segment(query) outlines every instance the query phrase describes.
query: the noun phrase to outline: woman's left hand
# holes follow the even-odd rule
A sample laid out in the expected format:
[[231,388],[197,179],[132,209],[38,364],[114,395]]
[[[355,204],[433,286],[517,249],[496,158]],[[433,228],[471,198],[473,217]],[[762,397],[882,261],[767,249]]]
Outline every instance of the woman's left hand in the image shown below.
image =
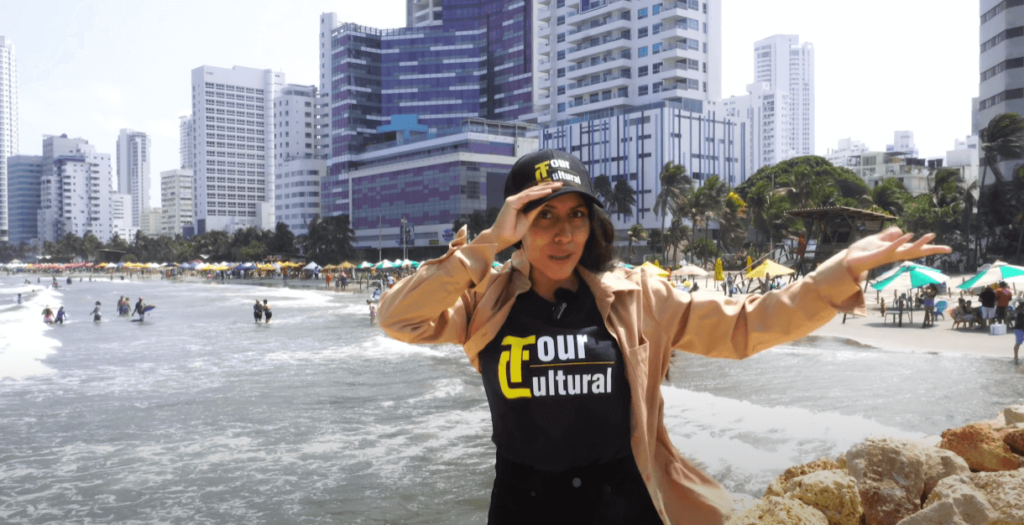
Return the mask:
[[898,227],[892,227],[880,233],[858,240],[849,247],[846,259],[846,263],[852,275],[859,280],[864,280],[868,271],[874,268],[887,264],[900,261],[918,259],[927,256],[952,252],[949,246],[927,244],[935,238],[935,234],[929,233],[924,235],[913,244],[906,244],[913,238],[913,234],[904,234]]

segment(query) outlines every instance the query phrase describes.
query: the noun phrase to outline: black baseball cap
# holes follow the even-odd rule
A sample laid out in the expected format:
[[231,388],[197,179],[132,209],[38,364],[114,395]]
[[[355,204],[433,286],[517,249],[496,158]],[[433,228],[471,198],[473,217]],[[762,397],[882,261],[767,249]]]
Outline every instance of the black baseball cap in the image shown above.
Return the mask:
[[504,194],[506,199],[542,182],[563,182],[562,188],[545,197],[532,201],[523,208],[522,212],[528,212],[559,196],[577,192],[586,202],[604,208],[604,206],[594,194],[589,173],[581,161],[573,155],[557,150],[547,149],[525,155],[517,160],[510,171],[505,183]]

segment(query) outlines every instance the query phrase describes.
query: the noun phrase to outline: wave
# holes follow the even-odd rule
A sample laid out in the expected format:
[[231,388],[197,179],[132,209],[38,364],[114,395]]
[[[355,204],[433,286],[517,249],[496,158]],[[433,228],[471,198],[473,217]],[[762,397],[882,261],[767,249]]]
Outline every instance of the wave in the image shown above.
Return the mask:
[[53,370],[41,362],[48,356],[56,351],[61,345],[59,341],[46,335],[54,328],[46,325],[42,322],[41,311],[46,306],[52,306],[54,311],[62,296],[60,292],[50,289],[41,289],[23,296],[23,303],[0,310],[0,380],[10,379],[21,380],[34,376],[50,374]]

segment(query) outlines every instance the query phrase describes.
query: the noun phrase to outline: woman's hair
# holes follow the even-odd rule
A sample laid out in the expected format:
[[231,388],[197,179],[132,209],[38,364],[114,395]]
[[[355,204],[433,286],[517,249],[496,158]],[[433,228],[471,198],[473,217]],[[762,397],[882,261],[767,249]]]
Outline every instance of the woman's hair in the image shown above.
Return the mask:
[[589,209],[590,233],[583,250],[579,265],[594,273],[610,270],[618,252],[614,246],[615,231],[613,223],[605,211],[600,207],[590,204]]

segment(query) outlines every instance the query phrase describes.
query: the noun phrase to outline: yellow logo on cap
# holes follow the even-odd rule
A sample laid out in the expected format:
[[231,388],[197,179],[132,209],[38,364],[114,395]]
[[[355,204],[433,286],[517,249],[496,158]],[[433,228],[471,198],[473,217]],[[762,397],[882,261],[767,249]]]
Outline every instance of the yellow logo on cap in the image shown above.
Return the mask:
[[535,167],[535,177],[538,182],[542,182],[546,180],[550,180],[550,177],[548,175],[548,171],[550,164],[550,160],[539,163]]

